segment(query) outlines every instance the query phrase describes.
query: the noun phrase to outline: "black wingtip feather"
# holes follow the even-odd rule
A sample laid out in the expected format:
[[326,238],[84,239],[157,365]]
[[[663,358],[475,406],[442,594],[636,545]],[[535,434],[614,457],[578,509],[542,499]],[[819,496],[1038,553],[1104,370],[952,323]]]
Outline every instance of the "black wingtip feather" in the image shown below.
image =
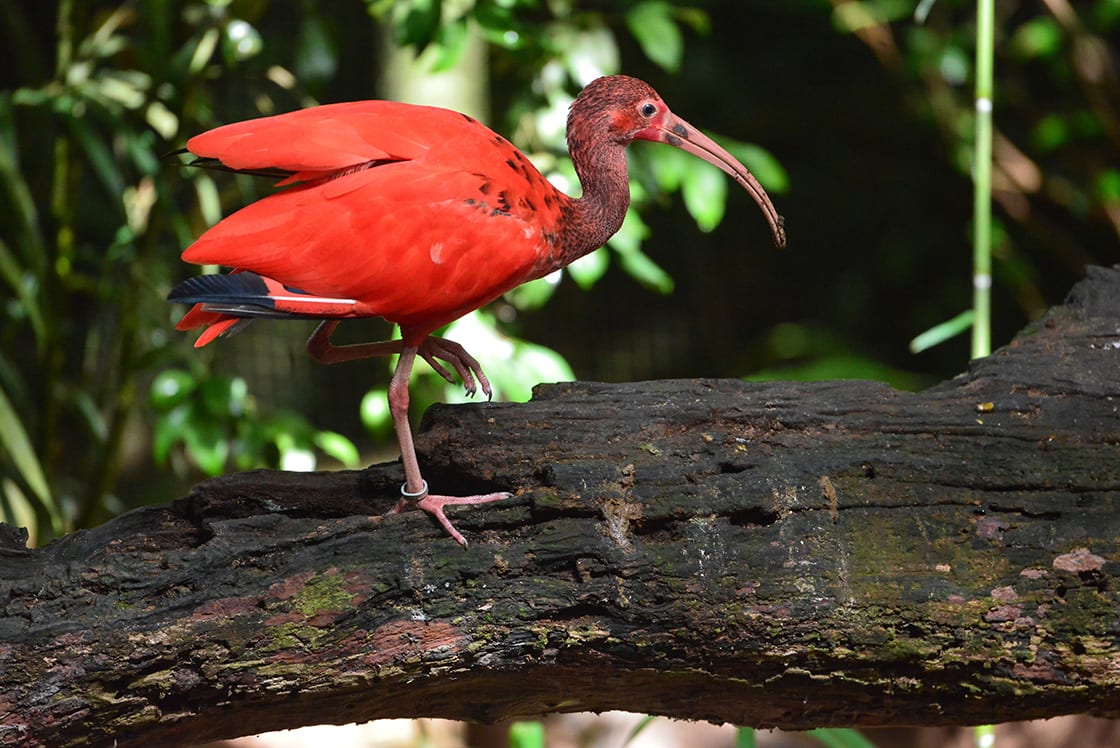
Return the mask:
[[185,304],[201,304],[204,310],[234,317],[287,319],[294,318],[320,318],[314,314],[305,314],[277,308],[276,302],[269,294],[269,289],[262,277],[252,272],[240,272],[228,274],[211,274],[192,277],[174,287],[167,297],[169,302]]
[[319,319],[362,315],[353,313],[359,303],[353,299],[318,296],[274,283],[253,272],[237,272],[228,274],[214,274],[197,276],[187,279],[172,289],[167,298],[173,303],[198,304],[206,311],[237,317],[260,317],[302,319]]
[[259,302],[269,304],[267,286],[259,275],[249,272],[229,274],[210,274],[191,277],[176,286],[168,295],[168,301],[185,304],[204,303],[221,303],[226,304]]
[[[224,164],[217,158],[199,156],[183,165],[192,167],[237,174],[243,174],[276,180],[282,180],[292,176],[294,172],[280,168],[266,167],[251,169],[235,169]],[[184,149],[179,153],[189,152]]]
[[165,152],[158,157],[162,160],[167,160],[173,157],[189,153],[188,149],[184,147],[174,150]]
[[[238,174],[244,174],[277,180],[282,180],[292,176],[294,171],[271,167],[264,167],[256,169],[236,169],[223,164],[220,159],[212,157],[195,156],[192,160],[180,163],[185,166]],[[184,147],[160,154],[160,160],[169,160],[175,157],[186,155],[195,155],[188,149]]]
[[203,304],[203,310],[238,317],[270,317],[283,318],[292,316],[275,308],[275,303],[268,295],[268,290],[262,278],[254,273],[244,272],[229,275],[214,274],[197,276],[190,278],[176,286],[167,296],[169,302],[187,304]]

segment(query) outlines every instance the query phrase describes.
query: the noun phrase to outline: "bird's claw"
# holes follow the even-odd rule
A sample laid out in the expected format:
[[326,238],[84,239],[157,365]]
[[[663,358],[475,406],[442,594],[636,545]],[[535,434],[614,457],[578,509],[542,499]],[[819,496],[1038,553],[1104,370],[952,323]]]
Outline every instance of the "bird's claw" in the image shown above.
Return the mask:
[[454,526],[444,512],[445,506],[484,504],[509,498],[512,494],[508,492],[498,492],[460,497],[450,496],[432,495],[428,493],[428,486],[425,480],[421,490],[415,493],[407,492],[407,483],[401,487],[402,499],[387,513],[396,514],[413,507],[421,509],[434,517],[448,534],[463,547],[469,546],[467,540]]
[[443,379],[454,384],[453,376],[437,360],[443,360],[452,366],[462,381],[467,395],[473,397],[480,386],[489,401],[493,396],[492,388],[479,362],[458,343],[440,337],[428,336],[418,348],[418,353]]

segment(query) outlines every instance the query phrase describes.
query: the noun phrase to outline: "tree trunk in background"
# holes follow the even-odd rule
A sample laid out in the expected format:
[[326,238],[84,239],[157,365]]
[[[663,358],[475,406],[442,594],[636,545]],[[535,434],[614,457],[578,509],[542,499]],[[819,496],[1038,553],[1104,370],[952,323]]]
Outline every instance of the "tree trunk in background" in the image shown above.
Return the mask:
[[139,510],[29,552],[11,531],[0,545],[0,746],[177,745],[307,724],[427,715],[487,722],[548,712],[620,709],[757,726],[969,724],[1082,712],[1120,716],[1120,364],[1120,268],[1094,268],[1063,305],[960,377],[916,395],[868,382],[766,383],[708,380],[542,385],[531,403],[437,406],[426,414],[418,445],[432,488],[454,494],[505,487],[517,493],[510,501],[454,514],[473,545],[462,550],[421,512],[374,517],[395,503],[402,473],[395,463],[363,471],[310,474],[252,472],[207,481],[171,506]]
[[435,53],[443,49],[430,48],[418,56],[413,49],[400,47],[392,37],[392,29],[386,26],[381,67],[382,75],[378,85],[378,98],[421,105],[442,107],[465,113],[484,123],[489,123],[489,92],[486,84],[492,78],[488,73],[488,49],[484,41],[473,28],[469,30],[460,55],[459,63],[437,72],[433,70],[435,63]]

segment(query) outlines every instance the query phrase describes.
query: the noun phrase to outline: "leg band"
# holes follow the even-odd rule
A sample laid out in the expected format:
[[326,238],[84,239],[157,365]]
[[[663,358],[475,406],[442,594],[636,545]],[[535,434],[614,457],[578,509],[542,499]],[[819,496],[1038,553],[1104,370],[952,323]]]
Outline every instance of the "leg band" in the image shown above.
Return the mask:
[[404,499],[414,501],[419,501],[425,498],[428,494],[428,486],[427,481],[422,479],[422,488],[417,493],[410,493],[407,489],[408,485],[406,481],[401,487],[401,494]]

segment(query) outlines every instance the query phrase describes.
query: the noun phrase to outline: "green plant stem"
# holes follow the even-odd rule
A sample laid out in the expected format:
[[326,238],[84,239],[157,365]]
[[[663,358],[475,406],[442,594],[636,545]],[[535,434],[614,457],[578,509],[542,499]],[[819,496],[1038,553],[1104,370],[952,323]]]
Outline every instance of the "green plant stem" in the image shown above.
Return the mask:
[[113,489],[119,474],[122,449],[129,416],[135,405],[138,387],[137,380],[142,367],[138,362],[143,346],[139,320],[141,300],[146,284],[140,269],[149,266],[150,257],[155,245],[153,232],[146,232],[141,239],[134,240],[137,256],[128,269],[128,281],[121,291],[119,323],[115,332],[115,363],[104,379],[110,384],[99,396],[99,408],[109,411],[108,424],[101,449],[102,453],[85,499],[82,503],[75,526],[80,527],[90,526],[97,518],[97,512],[104,507],[104,499]]
[[974,158],[974,248],[973,257],[974,315],[972,331],[971,358],[987,357],[991,350],[990,313],[991,307],[991,182],[994,39],[994,0],[977,0],[976,95],[976,136]]
[[[56,454],[63,374],[65,367],[65,347],[63,337],[66,311],[63,290],[64,282],[60,270],[72,254],[74,242],[73,181],[70,165],[71,145],[66,132],[62,129],[54,138],[50,215],[53,225],[53,241],[44,242],[45,260],[41,280],[42,288],[43,336],[41,349],[42,363],[42,377],[39,383],[41,403],[40,413],[39,452],[48,481],[52,480],[53,473],[52,464]],[[73,62],[73,0],[61,0],[58,7],[55,81],[64,91],[69,70]]]
[[[102,508],[104,497],[112,491],[119,471],[121,448],[123,444],[127,418],[135,402],[136,384],[135,344],[138,332],[136,315],[130,312],[132,306],[125,306],[126,313],[121,316],[116,359],[117,372],[108,374],[108,379],[116,384],[116,391],[106,395],[107,403],[98,404],[103,408],[108,407],[110,411],[104,441],[100,446],[100,456],[86,495],[78,510],[78,515],[74,523],[76,527],[91,526],[97,518],[98,511]],[[134,279],[129,289],[135,288],[138,282]],[[136,296],[130,289],[128,295]]]

